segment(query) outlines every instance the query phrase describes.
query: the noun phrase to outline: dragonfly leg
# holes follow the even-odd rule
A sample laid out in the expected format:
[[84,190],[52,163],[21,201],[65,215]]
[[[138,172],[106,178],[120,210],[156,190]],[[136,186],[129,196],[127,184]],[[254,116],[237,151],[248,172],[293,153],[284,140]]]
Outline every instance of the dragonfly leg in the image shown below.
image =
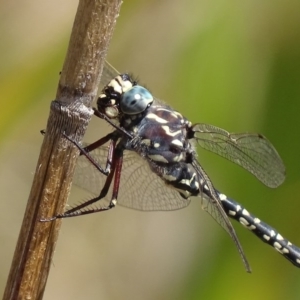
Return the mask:
[[231,218],[237,221],[252,232],[264,242],[271,246],[297,267],[300,267],[300,249],[283,237],[281,235],[278,231],[250,213],[241,205],[233,200],[229,198],[225,195],[218,192],[219,199],[227,215]]
[[106,115],[95,108],[93,108],[94,112],[94,115],[100,118],[101,119],[103,119],[113,127],[119,132],[131,139],[134,137],[127,131],[127,130],[122,127],[117,126],[116,124],[109,119]]
[[[120,182],[121,172],[123,160],[123,150],[114,150],[114,154],[112,162],[112,167],[111,171],[107,177],[103,188],[98,196],[89,200],[66,211],[62,214],[59,214],[49,219],[45,219],[39,220],[43,222],[52,221],[56,219],[72,217],[110,210],[112,208],[116,206]],[[107,194],[111,185],[114,177],[114,183],[112,192],[112,196],[110,202],[107,206],[103,207],[96,208],[92,208],[84,209],[88,206],[104,198]]]
[[[84,155],[99,172],[105,175],[107,175],[111,172],[112,157],[115,147],[116,141],[118,137],[116,136],[115,132],[109,134],[95,142],[84,148],[76,141],[72,139],[63,132],[64,137],[67,139],[77,147],[80,151],[80,155]],[[107,161],[105,169],[102,168],[94,158],[88,153],[90,152],[106,143],[106,142],[110,141],[112,141],[111,142],[108,149],[108,154]]]

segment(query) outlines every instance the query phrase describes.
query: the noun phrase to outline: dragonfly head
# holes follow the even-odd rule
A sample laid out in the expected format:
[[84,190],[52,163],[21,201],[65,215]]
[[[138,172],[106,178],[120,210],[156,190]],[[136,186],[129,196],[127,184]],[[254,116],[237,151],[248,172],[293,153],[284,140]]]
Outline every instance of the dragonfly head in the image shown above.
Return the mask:
[[121,74],[110,81],[108,85],[105,86],[97,101],[98,110],[103,113],[108,117],[112,119],[116,118],[120,118],[120,115],[136,115],[141,113],[145,111],[153,102],[153,97],[149,91],[145,88],[139,85],[127,74]]

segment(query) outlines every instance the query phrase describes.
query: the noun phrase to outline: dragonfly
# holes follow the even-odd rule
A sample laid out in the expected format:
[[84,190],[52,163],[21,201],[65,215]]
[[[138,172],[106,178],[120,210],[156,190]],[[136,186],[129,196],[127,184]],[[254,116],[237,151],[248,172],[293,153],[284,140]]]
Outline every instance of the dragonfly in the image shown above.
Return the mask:
[[[235,231],[229,218],[237,221],[263,241],[271,246],[294,265],[300,268],[300,249],[282,236],[278,231],[249,212],[244,206],[217,190],[197,159],[196,145],[217,154],[240,166],[252,174],[267,187],[275,188],[282,184],[285,178],[285,166],[275,148],[263,135],[254,133],[231,133],[212,125],[200,123],[193,124],[180,113],[156,98],[145,87],[140,85],[127,73],[122,74],[115,70],[110,64],[106,63],[104,69],[102,80],[106,84],[97,100],[97,108],[94,108],[94,115],[104,120],[112,126],[113,130],[92,144],[79,144],[70,137],[64,134],[67,139],[80,149],[80,156],[73,180],[74,184],[94,194],[99,195],[47,220],[72,217],[110,210],[118,204],[133,209],[145,211],[168,211],[186,208],[194,197],[201,200],[202,208],[211,215],[216,222],[224,228],[234,242],[243,261],[246,271],[251,272],[250,266]],[[99,207],[94,204],[101,200]]]

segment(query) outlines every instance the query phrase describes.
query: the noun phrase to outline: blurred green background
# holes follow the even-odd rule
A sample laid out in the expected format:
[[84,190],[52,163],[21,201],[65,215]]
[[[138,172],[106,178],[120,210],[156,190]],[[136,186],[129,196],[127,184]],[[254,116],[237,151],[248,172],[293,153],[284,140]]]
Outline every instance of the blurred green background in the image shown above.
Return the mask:
[[[127,1],[123,4],[109,52],[109,60],[119,71],[132,71],[158,97],[168,102],[194,122],[207,122],[234,132],[250,131],[263,133],[272,141],[286,164],[287,178],[284,184],[276,190],[268,189],[240,168],[210,153],[199,151],[199,160],[218,189],[240,202],[261,219],[272,225],[295,244],[300,246],[300,172],[299,168],[300,138],[300,0],[195,1],[170,1]],[[201,208],[200,201],[195,200],[188,208],[174,212],[143,213],[119,207],[107,213],[65,220],[58,241],[44,299],[271,299],[300,299],[300,270],[235,222],[233,222],[253,270],[251,275],[246,273],[233,243],[225,232]],[[6,1],[0,2],[0,102],[0,189],[2,194],[0,204],[0,239],[1,245],[0,292],[4,288],[36,164],[42,139],[39,130],[45,128],[51,102],[54,98],[77,6],[74,1]],[[94,120],[89,128],[86,140],[91,142],[102,134],[97,127],[99,121]],[[83,199],[78,190],[74,190],[70,201],[75,202]]]

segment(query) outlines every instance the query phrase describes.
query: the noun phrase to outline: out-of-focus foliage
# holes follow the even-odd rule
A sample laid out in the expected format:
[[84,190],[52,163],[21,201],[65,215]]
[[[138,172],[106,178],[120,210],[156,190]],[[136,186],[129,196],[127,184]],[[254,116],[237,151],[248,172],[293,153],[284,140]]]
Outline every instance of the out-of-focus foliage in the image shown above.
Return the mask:
[[[275,191],[264,187],[247,173],[212,154],[199,151],[199,159],[217,188],[240,202],[261,219],[272,225],[293,242],[300,246],[299,230],[300,146],[299,130],[300,126],[300,2],[296,0],[228,1],[189,0],[185,1],[124,1],[109,53],[109,60],[119,71],[132,71],[158,97],[171,104],[194,122],[210,123],[230,131],[258,131],[267,136],[277,148],[287,166],[287,181]],[[253,270],[252,276],[246,273],[232,241],[201,209],[200,201],[196,199],[187,209],[175,212],[142,213],[118,207],[113,211],[92,216],[65,220],[57,247],[44,299],[298,299],[300,271],[238,224],[234,224]],[[4,288],[28,195],[42,138],[38,130],[45,128],[50,104],[54,97],[76,9],[75,1],[53,1],[45,3],[38,1],[2,1],[0,5],[0,31],[1,35],[0,54],[0,155],[0,187],[2,196],[0,204],[0,239],[2,247],[1,256],[0,291]],[[101,134],[98,130],[99,121],[93,121],[86,140],[91,141]],[[85,198],[75,189],[70,202]]]

